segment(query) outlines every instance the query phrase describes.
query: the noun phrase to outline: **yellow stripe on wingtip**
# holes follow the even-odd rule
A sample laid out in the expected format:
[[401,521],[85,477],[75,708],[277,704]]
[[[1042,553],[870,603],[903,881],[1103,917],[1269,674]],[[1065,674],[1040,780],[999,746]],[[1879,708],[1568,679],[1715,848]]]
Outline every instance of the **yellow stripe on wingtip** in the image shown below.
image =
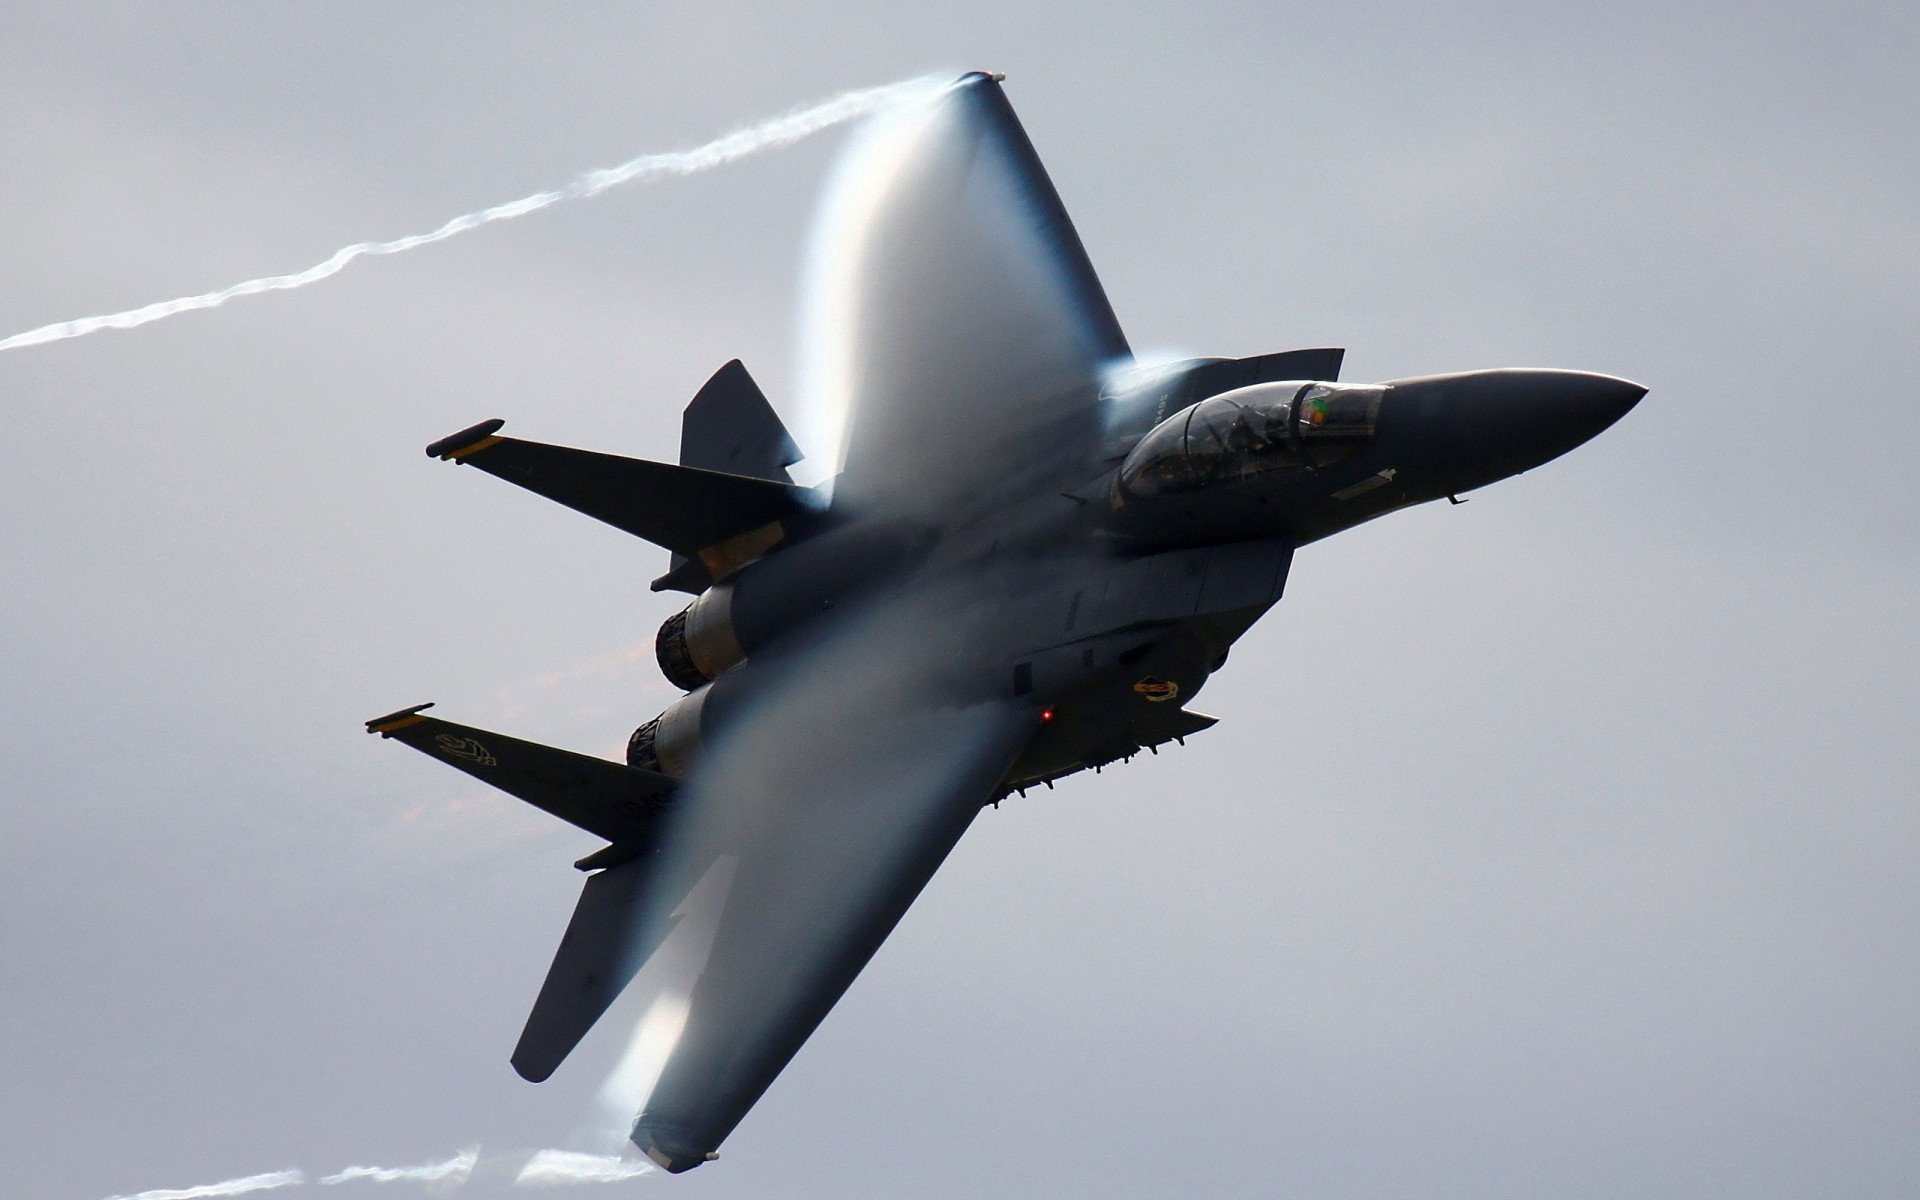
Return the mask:
[[369,726],[369,732],[386,734],[430,719],[417,713],[407,716],[395,721]]
[[472,444],[448,452],[442,456],[443,459],[458,462],[466,457],[486,449],[505,440],[498,436],[490,436]]

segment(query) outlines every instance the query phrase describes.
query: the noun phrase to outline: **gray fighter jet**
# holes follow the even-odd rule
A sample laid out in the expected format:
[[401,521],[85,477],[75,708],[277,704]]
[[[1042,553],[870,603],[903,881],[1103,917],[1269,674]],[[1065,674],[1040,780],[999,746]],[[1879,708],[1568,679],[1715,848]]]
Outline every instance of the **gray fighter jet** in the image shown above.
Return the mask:
[[503,438],[494,419],[434,443],[427,453],[503,478],[674,552],[656,587],[696,597],[658,632],[659,666],[687,695],[635,731],[622,765],[404,711],[369,722],[370,731],[400,740],[607,840],[575,866],[591,873],[512,1060],[527,1080],[545,1080],[644,965],[652,992],[623,1069],[640,1106],[631,1139],[668,1172],[706,1162],[849,986],[984,805],[1202,732],[1216,720],[1187,707],[1239,638],[1281,597],[1296,548],[1398,509],[1467,492],[1549,461],[1600,433],[1634,406],[1646,389],[1615,377],[1561,370],[1489,370],[1362,384],[1340,382],[1341,349],[1139,366],[1056,193],[994,76],[972,74],[884,120],[843,177],[820,335],[821,372],[847,410],[841,470],[828,486],[802,489],[786,473],[800,455],[780,420],[738,361],[723,366],[686,408],[678,466]]

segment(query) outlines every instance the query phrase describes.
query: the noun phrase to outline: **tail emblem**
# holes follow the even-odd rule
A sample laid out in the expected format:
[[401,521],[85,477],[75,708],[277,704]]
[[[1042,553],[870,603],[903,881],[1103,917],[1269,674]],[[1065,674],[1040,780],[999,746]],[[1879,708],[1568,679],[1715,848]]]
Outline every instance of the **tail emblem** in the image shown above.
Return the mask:
[[443,733],[436,736],[436,743],[444,753],[470,761],[480,766],[489,767],[497,765],[495,758],[487,748],[475,739]]

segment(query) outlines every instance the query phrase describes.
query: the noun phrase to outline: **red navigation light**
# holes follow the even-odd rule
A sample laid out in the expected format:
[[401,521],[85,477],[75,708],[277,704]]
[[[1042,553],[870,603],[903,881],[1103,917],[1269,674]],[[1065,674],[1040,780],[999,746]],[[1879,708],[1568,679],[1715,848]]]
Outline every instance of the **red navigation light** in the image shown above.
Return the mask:
[[1053,708],[1044,708],[1040,714],[1040,719],[1044,722],[1050,722],[1053,718],[1055,714]]

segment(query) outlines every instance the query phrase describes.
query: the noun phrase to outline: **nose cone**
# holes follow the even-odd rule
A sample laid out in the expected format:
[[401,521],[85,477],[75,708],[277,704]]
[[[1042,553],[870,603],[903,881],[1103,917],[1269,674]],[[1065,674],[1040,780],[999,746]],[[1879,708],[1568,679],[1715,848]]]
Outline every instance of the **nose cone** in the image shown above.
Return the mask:
[[1459,471],[1461,491],[1512,475],[1554,459],[1597,435],[1625,415],[1646,393],[1646,387],[1608,375],[1560,370],[1512,369],[1476,372],[1395,382],[1394,391],[1437,443],[1446,446]]

